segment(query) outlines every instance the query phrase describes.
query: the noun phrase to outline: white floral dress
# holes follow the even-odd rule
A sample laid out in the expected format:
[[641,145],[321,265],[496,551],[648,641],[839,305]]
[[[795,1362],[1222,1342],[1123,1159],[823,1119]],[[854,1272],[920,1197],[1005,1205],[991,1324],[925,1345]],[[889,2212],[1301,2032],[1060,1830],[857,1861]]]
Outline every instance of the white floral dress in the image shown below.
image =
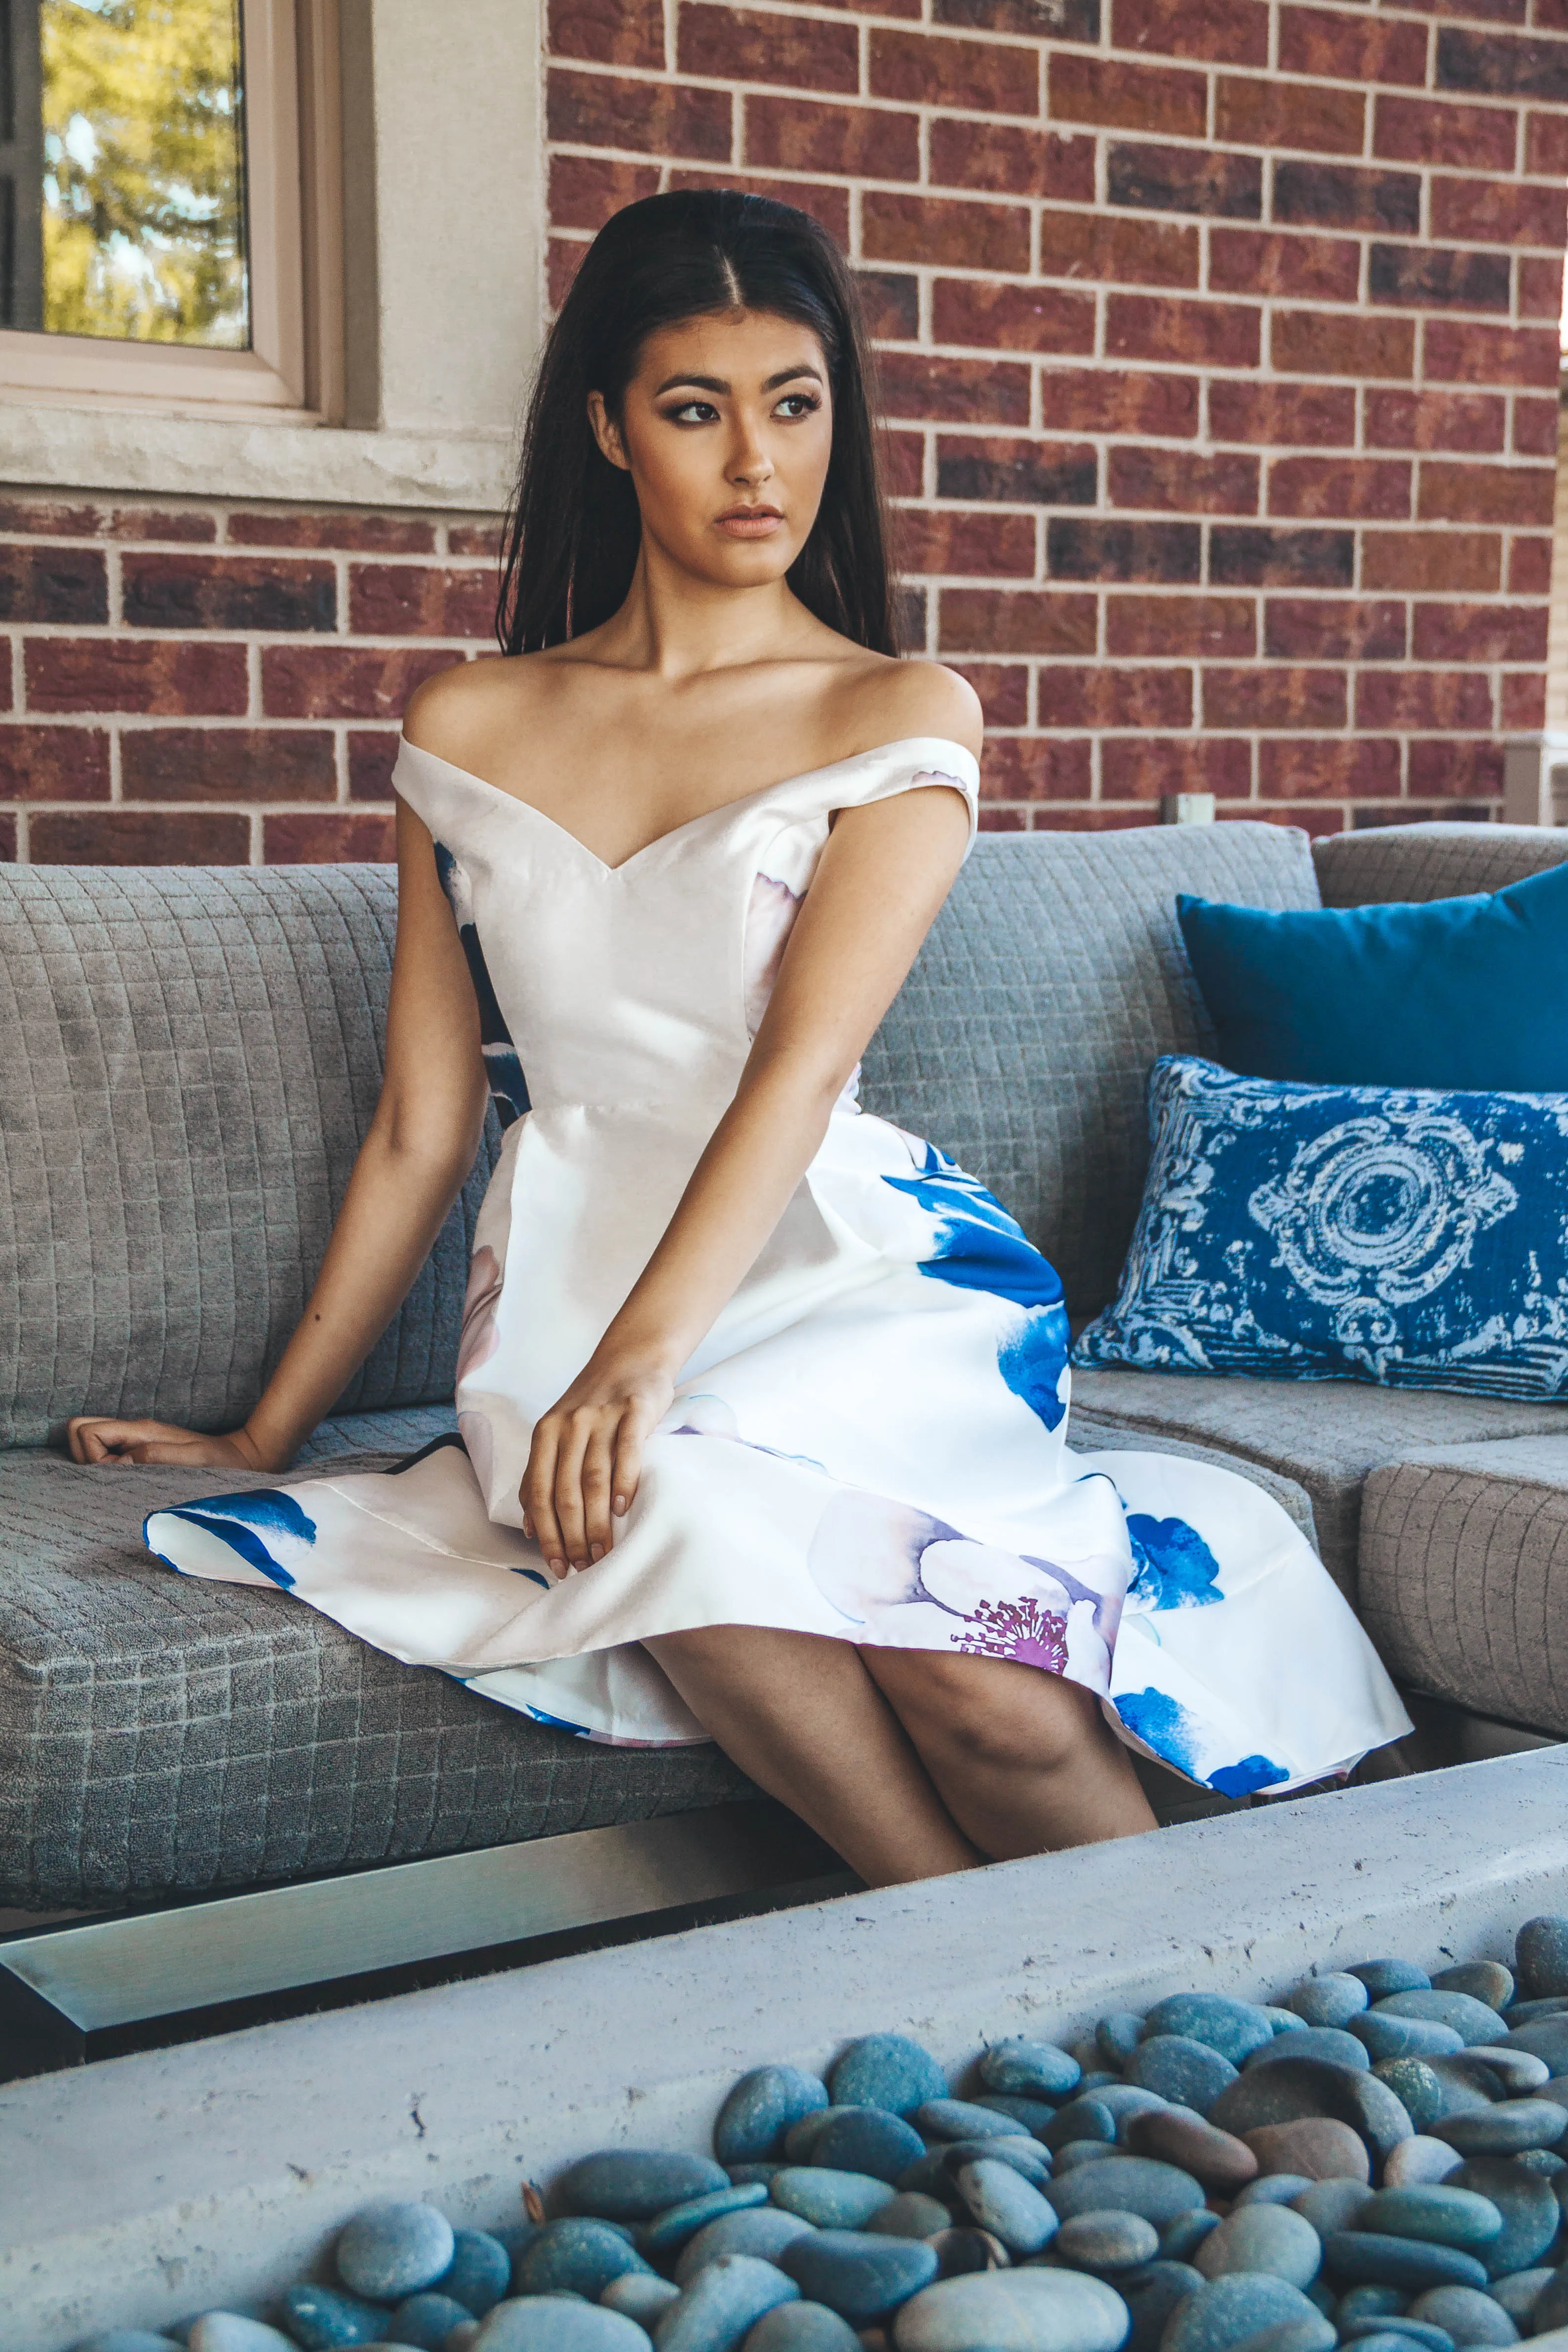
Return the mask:
[[675,1405],[648,1444],[642,1485],[603,1562],[557,1578],[521,1531],[519,1491],[534,1423],[578,1372],[647,1262],[736,1085],[834,812],[921,787],[957,790],[974,816],[978,773],[970,753],[942,739],[909,739],[784,780],[681,825],[613,868],[532,806],[416,747],[403,745],[394,782],[428,827],[476,985],[489,1077],[507,1133],[478,1225],[456,1391],[459,1432],[387,1474],[328,1475],[153,1514],[148,1545],[182,1573],[283,1588],[400,1660],[441,1667],[489,1698],[598,1740],[670,1745],[704,1736],[643,1643],[650,1636],[718,1623],[784,1628],[856,1643],[1018,1660],[1085,1685],[1125,1739],[1221,1792],[1284,1789],[1343,1769],[1408,1726],[1377,1657],[1300,1532],[1270,1497],[1237,1475],[1158,1453],[1074,1454],[1068,1449],[1068,1332],[1058,1278],[1003,1207],[937,1148],[858,1109],[853,1082],[769,1242],[679,1378]]

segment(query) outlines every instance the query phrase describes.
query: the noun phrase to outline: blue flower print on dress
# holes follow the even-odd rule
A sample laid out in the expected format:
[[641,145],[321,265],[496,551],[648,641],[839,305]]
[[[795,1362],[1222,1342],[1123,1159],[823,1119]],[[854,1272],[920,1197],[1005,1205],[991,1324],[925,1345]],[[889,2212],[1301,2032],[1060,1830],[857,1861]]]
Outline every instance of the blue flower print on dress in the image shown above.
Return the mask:
[[1070,1329],[1064,1307],[1053,1306],[1026,1309],[1015,1331],[998,1347],[998,1368],[1006,1385],[1053,1431],[1060,1425],[1068,1405]]
[[314,1546],[317,1527],[292,1495],[283,1490],[257,1489],[250,1492],[202,1500],[152,1515],[185,1522],[217,1538],[254,1569],[284,1590],[291,1590],[296,1580],[286,1563]]
[[940,1221],[933,1255],[920,1264],[922,1274],[959,1286],[994,1293],[1027,1308],[1061,1307],[1064,1288],[1054,1268],[1028,1241],[1017,1221],[980,1183],[929,1142],[916,1176],[883,1178],[889,1186],[909,1195]]
[[1231,1765],[1214,1768],[1205,1774],[1202,1768],[1203,1729],[1186,1709],[1173,1696],[1151,1687],[1137,1693],[1121,1693],[1111,1702],[1121,1722],[1143,1747],[1190,1779],[1228,1798],[1241,1797],[1283,1782],[1290,1777],[1286,1769],[1261,1754],[1252,1754]]
[[1199,1531],[1185,1520],[1174,1517],[1159,1518],[1142,1513],[1129,1513],[1126,1523],[1137,1570],[1129,1595],[1157,1611],[1206,1605],[1219,1601],[1219,1565],[1212,1550]]
[[501,1013],[487,966],[474,915],[471,885],[452,852],[439,841],[433,843],[438,877],[451,907],[472,982],[479,1016],[481,1046],[489,1087],[503,1129],[529,1110],[530,1099],[518,1055]]

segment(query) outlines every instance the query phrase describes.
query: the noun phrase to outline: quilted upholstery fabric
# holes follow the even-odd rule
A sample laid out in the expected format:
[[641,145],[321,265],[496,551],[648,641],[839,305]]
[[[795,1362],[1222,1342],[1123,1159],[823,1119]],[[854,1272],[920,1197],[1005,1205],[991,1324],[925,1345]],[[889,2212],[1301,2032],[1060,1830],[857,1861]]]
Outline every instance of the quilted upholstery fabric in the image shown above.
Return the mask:
[[1413,1689],[1534,1730],[1568,1738],[1568,1433],[1422,1452],[1371,1474],[1365,1486],[1360,1548],[1363,1613],[1367,1628],[1393,1674]]
[[1394,901],[1420,902],[1478,892],[1492,892],[1568,858],[1568,828],[1552,830],[1524,826],[1431,823],[1331,835],[1313,841],[1312,853],[1324,906],[1343,907]]
[[[607,1749],[526,1720],[471,1694],[438,1672],[402,1665],[281,1593],[182,1579],[147,1556],[139,1539],[145,1512],[211,1489],[211,1476],[151,1468],[81,1468],[43,1450],[0,1454],[0,1904],[81,1905],[174,1890],[244,1885],[655,1817],[754,1793],[717,1748]],[[226,1472],[225,1486],[269,1483]],[[395,1456],[345,1456],[370,1468]]]
[[1145,1433],[1151,1445],[1169,1437],[1190,1439],[1269,1466],[1299,1482],[1311,1498],[1321,1557],[1343,1591],[1355,1601],[1362,1483],[1370,1470],[1423,1448],[1476,1446],[1479,1442],[1543,1433],[1568,1437],[1568,1406],[1389,1390],[1354,1381],[1286,1381],[1103,1369],[1075,1369],[1072,1376],[1075,1425],[1084,1417]]
[[[57,1437],[71,1412],[145,1413],[203,1428],[230,1426],[247,1412],[297,1319],[377,1094],[396,887],[388,869],[366,866],[187,869],[35,868],[0,866],[0,1444],[35,1444]],[[416,1404],[449,1396],[469,1234],[489,1156],[489,1148],[406,1302],[342,1401],[347,1409]]]
[[1061,1275],[1071,1313],[1095,1313],[1111,1297],[1138,1208],[1148,1150],[1144,1100],[1149,1066],[1163,1053],[1213,1053],[1214,1039],[1176,930],[1177,890],[1281,909],[1319,904],[1308,843],[1299,831],[1258,823],[1212,826],[1136,829],[1110,835],[1040,834],[1017,838],[981,836],[911,974],[867,1055],[862,1092],[867,1107],[932,1140],[984,1181],[1012,1211]]

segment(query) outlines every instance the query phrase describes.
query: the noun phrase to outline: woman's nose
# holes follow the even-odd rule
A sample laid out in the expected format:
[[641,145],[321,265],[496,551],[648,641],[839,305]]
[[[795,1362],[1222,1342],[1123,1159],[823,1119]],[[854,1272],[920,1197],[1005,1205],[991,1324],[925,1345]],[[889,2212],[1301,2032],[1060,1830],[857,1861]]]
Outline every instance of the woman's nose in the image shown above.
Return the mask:
[[775,469],[771,457],[760,443],[748,437],[743,439],[736,452],[731,467],[731,479],[753,486],[770,479]]

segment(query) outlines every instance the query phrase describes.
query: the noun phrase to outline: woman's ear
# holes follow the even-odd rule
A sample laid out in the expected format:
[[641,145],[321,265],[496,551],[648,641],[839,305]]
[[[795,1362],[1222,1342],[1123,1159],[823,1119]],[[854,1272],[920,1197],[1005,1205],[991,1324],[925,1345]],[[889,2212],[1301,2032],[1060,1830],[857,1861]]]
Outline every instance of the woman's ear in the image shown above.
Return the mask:
[[610,414],[601,392],[593,391],[588,394],[588,415],[599,450],[610,463],[622,470],[629,470],[629,461],[626,454],[619,427]]

